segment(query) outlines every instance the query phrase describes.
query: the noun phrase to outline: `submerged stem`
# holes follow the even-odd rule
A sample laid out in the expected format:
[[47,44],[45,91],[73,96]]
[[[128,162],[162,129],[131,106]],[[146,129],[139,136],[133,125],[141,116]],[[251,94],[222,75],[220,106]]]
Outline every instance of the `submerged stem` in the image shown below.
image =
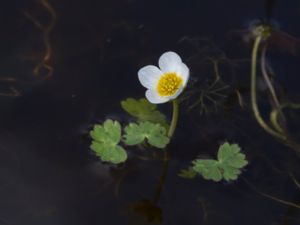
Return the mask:
[[268,74],[267,69],[266,55],[267,45],[265,45],[262,50],[261,57],[261,69],[264,80],[268,88],[269,92],[271,96],[271,104],[273,105],[273,109],[270,115],[270,119],[273,126],[279,133],[286,133],[285,124],[286,126],[286,120],[281,107],[273,85]]
[[179,104],[177,99],[175,99],[171,102],[173,103],[173,108],[172,119],[168,133],[168,137],[171,138],[173,135],[175,131],[177,124],[179,112]]
[[268,125],[264,120],[261,115],[257,104],[256,87],[256,79],[257,55],[260,43],[261,43],[262,37],[260,35],[256,37],[253,47],[252,51],[251,70],[251,103],[253,112],[256,119],[260,126],[266,131],[270,134],[282,140],[286,140],[286,136],[282,134],[277,132],[270,127]]
[[274,102],[276,108],[280,108],[280,104],[274,88],[268,74],[267,69],[266,54],[267,46],[264,46],[262,50],[261,57],[261,68],[262,74],[264,78],[264,80],[268,88],[271,95],[272,99]]
[[271,195],[263,192],[261,191],[246,179],[245,178],[243,179],[246,183],[246,184],[250,186],[250,188],[251,188],[256,192],[261,195],[265,197],[273,200],[285,205],[299,209],[300,209],[300,205],[292,202],[287,201]]
[[156,188],[153,199],[152,200],[153,203],[156,204],[158,203],[162,192],[164,187],[164,185],[167,175],[169,167],[169,163],[170,159],[168,154],[166,150],[165,152],[165,157],[163,165],[159,179],[159,181]]

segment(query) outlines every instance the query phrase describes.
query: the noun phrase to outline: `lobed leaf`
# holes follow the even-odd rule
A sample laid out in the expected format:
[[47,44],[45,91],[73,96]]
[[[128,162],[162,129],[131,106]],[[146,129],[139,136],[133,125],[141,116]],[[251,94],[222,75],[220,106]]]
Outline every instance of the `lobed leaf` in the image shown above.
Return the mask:
[[124,134],[125,140],[125,144],[130,145],[136,145],[142,143],[146,137],[146,135],[141,126],[135,123],[130,123],[129,125],[125,127],[125,136]]
[[91,138],[93,139],[92,143],[90,147],[101,160],[105,162],[110,162],[116,164],[126,161],[127,157],[127,153],[126,152],[122,147],[118,145],[121,139],[121,126],[118,121],[107,120],[102,124],[104,125],[98,125],[100,124],[95,125],[93,130],[90,133]]
[[124,142],[128,145],[136,145],[141,143],[147,140],[148,143],[153,146],[159,148],[164,148],[169,142],[170,141],[168,137],[167,138],[167,133],[165,128],[159,124],[155,124],[150,122],[142,122],[138,124],[134,123],[130,123],[125,129]]
[[231,144],[231,145],[227,142],[225,143],[219,147],[218,156],[218,161],[223,165],[232,166],[230,167],[238,168],[238,169],[243,167],[247,165],[248,163],[245,159],[245,155],[241,153],[240,152],[240,147],[236,144]]
[[138,119],[137,120],[141,122],[148,121],[154,123],[158,123],[167,128],[168,124],[167,124],[165,115],[161,113],[161,112],[157,110],[157,105],[150,103],[147,99],[143,98],[137,100],[133,98],[126,98],[128,99],[122,101],[121,104],[122,108],[129,114],[134,117]]
[[232,167],[224,165],[222,167],[223,173],[223,177],[226,181],[235,180],[237,179],[239,174],[241,173],[240,169],[239,169]]
[[101,158],[102,161],[106,162],[110,162],[116,164],[122,163],[122,162],[126,161],[127,157],[127,153],[126,152],[121,146],[117,145],[110,145],[93,141],[90,147],[96,154],[97,156]]
[[210,159],[200,160],[202,159],[193,161],[194,166],[193,167],[194,170],[202,175],[205,179],[210,180],[218,181],[222,180],[222,175],[221,170],[220,170],[218,161],[214,160],[208,160]]
[[222,145],[219,148],[217,156],[217,160],[212,159],[206,160],[208,159],[199,159],[193,161],[193,170],[202,175],[206,179],[217,181],[219,181],[223,179],[227,181],[236,180],[241,172],[241,169],[246,166],[249,162],[245,159],[245,155],[242,153],[240,153],[240,147],[236,144],[230,144],[227,142]]
[[90,133],[90,135],[94,140],[105,143],[117,144],[120,142],[121,136],[121,126],[118,121],[113,121],[109,119],[103,123],[103,125],[96,124],[94,127],[94,128]]

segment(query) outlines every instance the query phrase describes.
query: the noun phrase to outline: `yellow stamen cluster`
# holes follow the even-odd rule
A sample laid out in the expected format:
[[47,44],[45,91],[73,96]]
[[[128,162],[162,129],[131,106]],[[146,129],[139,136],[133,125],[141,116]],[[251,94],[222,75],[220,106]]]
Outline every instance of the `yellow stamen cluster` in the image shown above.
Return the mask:
[[157,86],[157,90],[159,95],[164,97],[166,96],[170,96],[174,95],[181,86],[183,82],[182,78],[177,75],[178,74],[171,72],[173,73],[166,73],[163,75],[161,77],[158,82]]

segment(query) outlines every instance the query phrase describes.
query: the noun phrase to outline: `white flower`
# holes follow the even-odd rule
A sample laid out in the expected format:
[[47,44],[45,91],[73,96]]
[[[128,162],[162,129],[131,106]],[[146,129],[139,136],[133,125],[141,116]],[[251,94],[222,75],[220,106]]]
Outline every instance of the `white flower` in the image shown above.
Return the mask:
[[187,66],[183,63],[179,55],[174,52],[165,52],[159,59],[159,68],[153,65],[149,65],[142,68],[138,71],[138,76],[139,80],[143,86],[147,88],[146,97],[151,103],[155,104],[164,103],[173,99],[177,98],[179,94],[183,91],[188,81],[189,77],[189,70]]

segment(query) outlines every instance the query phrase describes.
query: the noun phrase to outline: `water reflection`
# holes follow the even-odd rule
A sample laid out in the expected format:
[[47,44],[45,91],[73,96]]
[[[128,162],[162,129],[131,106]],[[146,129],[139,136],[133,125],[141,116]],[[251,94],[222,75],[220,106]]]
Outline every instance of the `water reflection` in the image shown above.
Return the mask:
[[[226,31],[238,26],[245,17],[259,17],[257,12],[264,6],[261,2],[240,2],[232,0],[224,3],[213,1],[150,1],[89,1],[89,4],[78,1],[48,1],[56,13],[55,27],[48,33],[52,50],[50,59],[46,54],[43,34],[22,13],[26,11],[40,22],[51,22],[52,15],[38,2],[25,1],[15,7],[14,2],[7,1],[1,9],[6,17],[7,25],[3,25],[1,75],[1,92],[10,93],[12,87],[22,95],[17,98],[1,97],[0,128],[1,177],[0,194],[1,198],[0,223],[11,225],[36,224],[118,224],[137,223],[233,225],[238,223],[244,225],[263,224],[299,224],[300,217],[299,210],[259,194],[244,181],[218,183],[208,182],[199,177],[194,180],[185,180],[178,177],[178,172],[197,156],[213,157],[219,144],[225,141],[239,141],[250,163],[243,173],[243,177],[263,193],[297,204],[299,200],[299,160],[289,148],[276,142],[258,127],[249,110],[249,50],[238,46],[236,42],[228,44],[224,39]],[[200,115],[198,110],[188,112],[183,108],[176,135],[170,147],[171,154],[167,172],[163,172],[166,164],[160,155],[155,157],[144,149],[135,149],[130,152],[131,160],[124,166],[113,166],[101,163],[89,150],[88,127],[100,120],[113,117],[127,122],[129,117],[120,110],[119,101],[129,96],[144,95],[136,80],[136,72],[139,67],[155,60],[160,53],[170,49],[177,50],[185,56],[193,56],[188,63],[194,76],[201,87],[210,87],[218,76],[231,88],[224,93],[227,97],[221,99],[218,109],[214,111],[214,105],[209,105],[212,113]],[[299,65],[288,58],[278,58],[272,49],[268,54],[271,68],[278,73],[284,71],[287,77],[297,74]],[[291,37],[276,30],[274,38],[268,47],[282,46],[290,52],[298,48]],[[297,89],[299,78],[295,76],[288,83],[281,82],[281,76],[276,76],[276,80],[288,96],[300,100]],[[182,40],[184,36],[198,40],[207,35],[218,47],[219,51],[206,41],[200,42],[199,50]],[[39,76],[34,77],[32,71],[41,62],[54,67],[53,76],[47,76],[48,70],[40,70]],[[287,114],[294,121],[289,127],[298,127],[300,114],[294,111]],[[285,7],[277,8],[276,18],[299,2],[291,1]],[[263,104],[263,112],[269,111],[269,98],[260,98]],[[285,23],[295,24],[295,18],[287,17]],[[163,112],[169,115],[169,108],[162,107]],[[142,220],[129,215],[129,210]],[[268,8],[267,17],[274,17]],[[297,30],[288,30],[287,33],[297,33]],[[29,54],[26,61],[22,56]],[[292,129],[293,135],[300,135]],[[278,2],[270,8],[277,7]]]
[[57,17],[56,14],[55,10],[49,2],[48,0],[40,0],[38,2],[50,16],[50,23],[49,21],[47,25],[45,25],[32,16],[29,12],[25,11],[24,14],[36,27],[38,29],[42,32],[42,37],[45,49],[40,63],[37,64],[33,70],[33,75],[37,76],[41,76],[41,73],[42,69],[46,69],[46,73],[47,74],[43,75],[44,79],[51,77],[53,72],[53,68],[51,64],[52,51],[53,51],[51,46],[50,39],[50,35],[55,25]]

